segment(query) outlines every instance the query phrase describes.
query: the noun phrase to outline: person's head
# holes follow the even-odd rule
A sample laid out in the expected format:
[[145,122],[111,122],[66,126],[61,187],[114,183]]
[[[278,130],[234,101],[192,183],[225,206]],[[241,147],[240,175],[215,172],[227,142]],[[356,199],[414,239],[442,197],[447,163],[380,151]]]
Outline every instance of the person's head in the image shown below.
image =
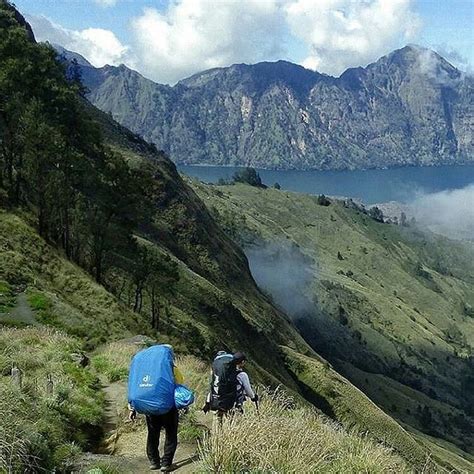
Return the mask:
[[246,355],[242,352],[239,351],[233,354],[233,355],[236,365],[238,368],[242,368],[244,366],[245,362],[247,359]]
[[168,348],[170,351],[173,363],[174,365],[175,361],[175,356],[174,351],[172,345],[168,344],[162,344],[162,346]]

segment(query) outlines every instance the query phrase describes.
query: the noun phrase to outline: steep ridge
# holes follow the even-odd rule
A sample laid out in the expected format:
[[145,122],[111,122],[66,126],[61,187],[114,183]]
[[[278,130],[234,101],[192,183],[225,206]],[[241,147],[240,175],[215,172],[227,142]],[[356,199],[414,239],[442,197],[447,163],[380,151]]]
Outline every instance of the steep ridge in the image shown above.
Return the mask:
[[416,227],[405,227],[377,222],[362,212],[353,204],[334,201],[328,206],[319,204],[316,197],[268,189],[264,190],[245,185],[213,186],[192,182],[200,197],[209,205],[218,221],[245,247],[257,282],[283,308],[289,313],[309,344],[391,415],[408,426],[454,443],[469,453],[473,453],[472,381],[474,326],[471,308],[474,302],[473,279],[474,272],[471,246],[420,232]]
[[[366,406],[356,403],[347,407],[341,416],[335,408],[327,412],[345,426],[372,431],[374,439],[390,446],[416,467],[425,466],[427,451],[395,421],[391,422],[392,437],[373,429],[379,420],[387,420],[387,415],[341,376],[308,345],[285,315],[255,285],[243,252],[221,229],[192,189],[183,182],[172,163],[152,146],[114,122],[111,118],[73,96],[74,119],[80,126],[69,145],[81,166],[89,166],[90,159],[94,158],[87,177],[83,206],[90,205],[95,212],[106,205],[112,208],[122,195],[135,193],[130,185],[147,184],[142,198],[153,203],[151,219],[135,224],[125,242],[119,241],[108,254],[109,266],[97,273],[97,263],[91,266],[88,259],[78,258],[76,264],[66,258],[67,250],[54,238],[57,224],[47,234],[39,224],[43,217],[38,211],[44,203],[36,199],[35,188],[28,181],[29,173],[38,171],[21,168],[24,162],[15,160],[11,176],[5,176],[0,217],[0,277],[2,281],[1,308],[15,298],[15,287],[26,287],[28,299],[38,322],[71,334],[89,350],[104,342],[139,333],[170,341],[178,351],[192,353],[207,360],[219,349],[245,349],[252,361],[252,373],[257,380],[273,386],[283,384],[289,390],[304,396],[322,410],[338,404],[337,391],[330,388],[336,385],[344,385],[346,395],[365,399],[371,408],[367,426],[354,422],[367,412]],[[47,81],[41,82],[41,74],[52,73],[52,81],[68,98],[71,91],[60,76],[51,51],[25,41],[24,51],[7,48],[0,50],[15,65],[30,60],[42,60],[42,68],[31,68],[40,76],[33,79],[45,88],[22,90],[23,82],[1,82],[2,92],[19,87],[19,97],[31,98],[36,111],[39,96],[44,93],[53,101],[58,99]],[[21,39],[25,33],[14,24],[9,5],[2,4],[0,10],[4,35],[0,43]],[[301,379],[297,368],[300,357],[320,369],[324,390]],[[30,143],[26,140],[24,150],[14,143],[9,145],[19,156],[37,163],[48,158],[48,149],[34,148],[33,156],[25,153]],[[46,109],[50,135],[61,136],[61,126],[56,124],[58,109]],[[117,221],[113,228],[114,234],[127,236],[132,220],[128,214],[126,221]],[[84,233],[86,243],[96,237],[88,229],[89,222],[80,220],[74,231]],[[46,179],[62,164],[63,154],[55,156],[54,169],[39,170],[39,177]],[[143,274],[152,254],[158,266],[148,273],[145,286]],[[5,378],[11,365],[8,357],[2,370],[2,389],[8,385]],[[66,363],[64,367],[78,377],[89,377]],[[25,138],[30,139],[42,123],[36,122]],[[20,183],[21,199],[15,201],[17,187],[8,183]],[[119,171],[131,179],[130,183],[120,181]],[[112,185],[104,188],[102,182],[111,179],[107,173],[112,173]],[[118,181],[125,187],[115,192],[113,187]],[[143,173],[147,173],[145,181],[134,181]],[[79,216],[83,208],[78,205],[73,212]],[[20,110],[24,104],[19,100],[15,110]],[[75,248],[70,251],[72,255],[82,255]],[[2,137],[9,130],[2,125]],[[26,107],[25,120],[31,116]],[[67,192],[67,182],[60,191]],[[91,182],[100,189],[91,189]]]
[[349,69],[338,78],[320,74],[284,61],[251,65],[239,64],[202,72],[181,81],[173,87],[156,84],[124,66],[96,68],[89,66],[80,66],[85,85],[89,88],[88,99],[99,108],[112,114],[115,119],[168,153],[175,163],[249,166],[278,169],[336,169],[379,168],[408,165],[434,165],[473,162],[473,140],[469,129],[474,113],[473,79],[455,68],[435,52],[418,46],[406,46],[387,55],[365,68]]

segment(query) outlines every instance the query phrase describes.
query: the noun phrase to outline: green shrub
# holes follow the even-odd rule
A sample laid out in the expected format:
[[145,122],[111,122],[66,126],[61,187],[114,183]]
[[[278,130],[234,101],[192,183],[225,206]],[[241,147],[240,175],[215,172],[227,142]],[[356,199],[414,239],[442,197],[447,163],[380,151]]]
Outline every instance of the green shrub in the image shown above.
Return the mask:
[[[35,434],[30,425],[25,423],[24,417],[19,417],[17,413],[26,413],[29,408],[27,398],[20,392],[18,388],[9,383],[10,382],[5,376],[0,383],[0,472],[16,472],[25,467],[34,468],[36,464],[32,448],[35,443]],[[40,438],[36,441],[39,445]]]
[[182,442],[194,442],[201,441],[209,430],[204,426],[198,423],[196,416],[196,408],[194,405],[186,414],[180,415],[179,432],[179,440]]
[[61,329],[62,325],[59,319],[58,315],[53,312],[53,306],[49,298],[45,294],[36,291],[28,294],[28,302],[32,310],[35,311],[35,319],[42,324],[55,327]]
[[318,205],[324,206],[326,207],[330,205],[331,203],[331,202],[324,194],[317,196],[317,201]]
[[39,292],[33,292],[28,295],[28,302],[32,309],[37,311],[46,310],[50,309],[51,305],[50,300],[43,294]]
[[118,467],[108,463],[103,462],[99,463],[98,463],[91,467],[87,470],[86,474],[121,474],[122,472]]
[[82,452],[79,446],[74,443],[67,443],[57,447],[54,452],[53,459],[54,464],[60,472],[73,472],[76,467],[77,460]]
[[104,360],[102,356],[97,356],[92,359],[92,364],[95,369],[100,373],[106,376],[107,382],[115,382],[126,379],[128,375],[128,369],[117,367],[112,366],[108,360]]
[[92,358],[92,365],[96,371],[105,376],[109,382],[115,382],[121,380],[125,380],[127,377],[131,359],[139,348],[138,346],[121,342],[114,342],[106,346]]
[[233,183],[242,183],[257,187],[264,188],[266,187],[262,182],[261,178],[258,172],[254,168],[250,167],[246,167],[235,172],[233,176]]

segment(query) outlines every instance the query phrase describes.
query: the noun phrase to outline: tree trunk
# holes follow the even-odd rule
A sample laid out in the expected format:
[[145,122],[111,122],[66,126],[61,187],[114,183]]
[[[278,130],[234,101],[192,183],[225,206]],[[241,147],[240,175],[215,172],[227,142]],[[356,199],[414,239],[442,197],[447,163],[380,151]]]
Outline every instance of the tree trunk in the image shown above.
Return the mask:
[[136,286],[135,293],[135,299],[133,309],[134,312],[138,312],[138,314],[141,310],[142,304],[142,286],[143,285],[139,284]]
[[95,255],[95,260],[94,264],[95,270],[95,277],[96,281],[100,284],[102,279],[102,250],[98,250]]
[[151,304],[151,327],[157,330],[159,329],[159,308],[158,299],[156,295],[156,291],[155,287],[152,287],[150,294]]
[[71,259],[70,235],[69,211],[68,207],[66,204],[64,212],[64,221],[63,242],[63,247],[65,251],[67,259]]

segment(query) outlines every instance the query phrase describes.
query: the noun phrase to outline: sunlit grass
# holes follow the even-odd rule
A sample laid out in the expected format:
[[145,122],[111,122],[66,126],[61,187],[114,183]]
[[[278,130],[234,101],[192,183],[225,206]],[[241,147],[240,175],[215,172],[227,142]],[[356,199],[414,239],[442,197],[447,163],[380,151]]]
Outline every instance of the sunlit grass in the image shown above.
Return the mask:
[[308,408],[297,407],[291,397],[280,391],[274,393],[267,391],[263,394],[258,412],[251,408],[242,415],[238,414],[224,420],[221,427],[216,422],[210,436],[206,437],[200,447],[201,467],[204,472],[248,472],[309,473],[321,472],[328,473],[405,473],[412,472],[411,468],[398,456],[389,449],[375,443],[365,436],[346,432],[340,426],[323,419],[312,410]]

